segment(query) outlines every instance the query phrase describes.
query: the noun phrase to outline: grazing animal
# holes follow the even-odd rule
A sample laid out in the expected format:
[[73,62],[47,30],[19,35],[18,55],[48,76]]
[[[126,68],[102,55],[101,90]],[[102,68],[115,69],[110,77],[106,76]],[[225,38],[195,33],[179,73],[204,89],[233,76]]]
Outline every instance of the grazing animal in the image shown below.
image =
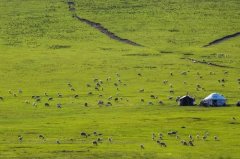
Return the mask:
[[163,134],[161,133],[159,133],[159,137],[162,138],[163,136]]
[[162,142],[160,142],[161,147],[167,147],[166,143]]
[[91,85],[90,84],[86,84],[87,87],[91,87]]
[[193,140],[193,138],[191,134],[189,136],[190,140]]
[[23,93],[22,89],[20,89],[18,90],[19,94],[22,94]]
[[179,96],[176,98],[176,102],[178,102],[179,101],[181,97]]
[[40,140],[41,139],[45,139],[46,138],[42,135],[39,135]]
[[98,145],[98,142],[97,141],[93,141],[92,144],[96,146]]
[[176,135],[177,133],[177,131],[171,131],[166,134],[170,135]]
[[81,132],[80,135],[87,138],[88,136],[89,135],[85,132]]
[[108,140],[111,144],[112,142],[112,137],[109,137]]
[[107,81],[110,81],[111,79],[111,77],[109,77],[108,76]]
[[96,83],[96,87],[101,87],[101,84],[100,83]]
[[57,108],[62,108],[62,104],[58,103],[57,106]]
[[87,107],[88,107],[88,103],[84,103],[84,106]]
[[140,89],[139,92],[142,93],[144,92],[144,89]]
[[201,138],[205,141],[207,138],[207,136],[205,135]]
[[201,85],[199,84],[197,84],[197,88],[201,88]]
[[199,135],[197,133],[196,138],[199,139]]
[[152,137],[156,138],[154,137],[156,137],[155,133],[152,133]]
[[168,82],[168,80],[164,80],[163,83],[164,84],[166,85]]
[[60,141],[58,140],[55,142],[58,144],[60,144]]
[[53,99],[54,98],[50,97],[49,96],[48,101],[52,101]]
[[174,90],[172,88],[169,92],[172,94],[174,94]]
[[88,95],[93,95],[93,93],[92,92],[88,92]]
[[44,95],[47,97],[48,97],[48,95],[45,91]]
[[72,87],[72,85],[69,81],[68,83],[68,86],[71,87]]
[[3,101],[5,99],[1,96],[0,95],[0,100]]
[[99,100],[98,103],[98,105],[103,105],[105,103],[101,100]]
[[73,88],[71,88],[71,91],[75,91],[75,89]]
[[180,75],[187,75],[187,72],[185,71],[180,73],[182,74]]
[[182,145],[187,146],[188,144],[185,140],[181,140]]
[[30,104],[30,101],[29,100],[25,100],[26,105],[27,104]]
[[154,105],[153,102],[149,101],[151,102],[148,102],[148,105]]
[[75,96],[74,94],[74,98],[78,98],[80,96],[76,94]]
[[151,95],[149,96],[153,99],[154,99],[158,98],[154,96],[156,95]]
[[190,146],[194,146],[193,141],[189,141],[188,145]]
[[161,101],[157,102],[161,105],[163,105],[163,101],[159,100]]
[[20,143],[21,142],[23,141],[23,137],[20,135],[18,135],[18,139]]
[[39,96],[32,96],[33,99],[41,99],[41,97]]
[[112,100],[113,97],[111,95],[108,99],[108,100]]
[[219,140],[217,136],[214,136],[214,140],[216,141],[220,141]]
[[45,103],[46,108],[47,107],[50,106],[49,103]]
[[41,100],[41,98],[37,98],[36,101],[36,102],[40,102]]
[[141,99],[141,102],[144,102],[144,99]]
[[141,149],[145,149],[145,148],[143,144],[141,144],[140,147]]
[[142,74],[140,73],[138,73],[138,76],[142,76]]
[[97,140],[98,142],[102,142],[103,139],[102,138],[98,138]]
[[64,96],[62,94],[58,93],[58,98],[62,98]]
[[107,102],[106,105],[107,106],[112,106],[112,103],[111,102]]
[[156,137],[155,133],[152,133],[152,140],[155,140],[155,136]]

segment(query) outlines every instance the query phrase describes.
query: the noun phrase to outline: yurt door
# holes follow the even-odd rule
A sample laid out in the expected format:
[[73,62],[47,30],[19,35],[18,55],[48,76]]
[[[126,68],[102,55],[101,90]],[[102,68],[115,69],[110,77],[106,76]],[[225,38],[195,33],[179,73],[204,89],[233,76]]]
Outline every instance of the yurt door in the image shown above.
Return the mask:
[[213,106],[217,106],[217,100],[213,100],[212,102]]

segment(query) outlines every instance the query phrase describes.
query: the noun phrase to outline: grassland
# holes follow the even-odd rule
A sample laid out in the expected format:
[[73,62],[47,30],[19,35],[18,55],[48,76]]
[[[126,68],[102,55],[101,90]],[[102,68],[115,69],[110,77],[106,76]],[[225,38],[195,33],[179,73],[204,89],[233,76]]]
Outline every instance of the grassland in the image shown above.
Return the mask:
[[[233,105],[239,100],[240,86],[238,81],[240,72],[240,36],[214,46],[206,48],[201,47],[216,39],[240,31],[240,2],[236,0],[203,0],[199,1],[189,0],[169,0],[163,1],[151,0],[147,1],[143,0],[130,1],[120,0],[74,0],[76,11],[70,12],[66,1],[46,0],[39,1],[35,0],[1,0],[0,9],[0,96],[5,97],[0,103],[0,158],[127,158],[212,158],[239,158],[240,113],[239,108]],[[175,101],[175,97],[185,95],[187,92],[196,98],[198,104],[202,98],[213,92],[223,93],[228,100],[229,106],[217,108],[193,107],[179,107]],[[119,36],[132,40],[144,46],[140,47],[133,46],[113,40],[98,31],[72,17],[72,13],[101,24]],[[166,135],[169,130],[177,130],[180,138],[188,141],[188,135],[192,134],[195,139],[194,146],[183,146],[175,137]],[[80,136],[81,131],[89,133],[96,131],[102,133],[103,142],[96,147],[92,143],[97,137],[93,135],[87,138]],[[159,146],[152,138],[152,132],[164,134],[164,141],[167,145],[166,149]],[[111,101],[113,106],[97,106],[99,100],[106,102],[110,96],[122,98],[119,102]],[[198,63],[194,63],[186,58],[201,60],[229,67],[219,67]],[[94,78],[104,81],[100,91],[95,90]],[[210,133],[207,141],[194,137],[198,134],[202,137],[205,132]],[[34,107],[35,100],[30,97],[36,95],[41,96],[41,101]],[[75,91],[69,90],[68,81],[72,84]],[[41,134],[45,135],[46,141],[37,138]],[[59,103],[63,104],[61,110],[55,106]],[[24,136],[22,143],[18,139],[18,135]],[[152,93],[159,99],[150,99]],[[197,90],[197,85],[201,85],[204,89]],[[219,137],[219,141],[214,141],[215,134]],[[47,101],[51,105],[48,107],[43,106]],[[221,79],[225,79],[226,83],[218,83]],[[108,137],[112,137],[112,143],[108,143]],[[64,97],[58,98],[57,93],[61,93]],[[169,93],[170,89],[174,89],[174,94]],[[168,84],[163,84],[163,80],[168,80]],[[139,93],[139,89],[144,89],[144,93]],[[53,101],[48,101],[48,97],[53,97]],[[159,100],[163,101],[164,105],[159,105]],[[18,93],[18,89],[22,89],[22,94]],[[85,87],[88,82],[92,87]],[[169,96],[173,96],[173,100],[169,100]],[[78,93],[79,98],[73,98]],[[144,104],[139,99],[145,99]],[[153,101],[153,106],[147,103]],[[139,147],[144,144],[144,150]],[[88,107],[83,106],[87,101]],[[90,91],[94,95],[87,95]],[[118,83],[118,88],[113,84]],[[45,97],[45,92],[50,96]],[[107,81],[108,76],[112,79]],[[181,74],[187,72],[186,76]],[[60,140],[60,144],[55,143]]]

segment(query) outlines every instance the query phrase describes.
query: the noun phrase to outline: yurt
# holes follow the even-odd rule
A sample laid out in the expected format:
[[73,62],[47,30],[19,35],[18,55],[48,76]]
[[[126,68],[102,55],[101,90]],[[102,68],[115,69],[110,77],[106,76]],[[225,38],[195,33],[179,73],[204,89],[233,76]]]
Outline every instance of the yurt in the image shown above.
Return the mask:
[[178,101],[180,106],[193,106],[194,104],[195,99],[192,97],[188,95],[187,95],[185,96],[184,96],[180,98],[179,99]]
[[201,101],[200,105],[207,106],[226,106],[226,98],[222,95],[217,93],[213,93],[211,94],[205,98]]

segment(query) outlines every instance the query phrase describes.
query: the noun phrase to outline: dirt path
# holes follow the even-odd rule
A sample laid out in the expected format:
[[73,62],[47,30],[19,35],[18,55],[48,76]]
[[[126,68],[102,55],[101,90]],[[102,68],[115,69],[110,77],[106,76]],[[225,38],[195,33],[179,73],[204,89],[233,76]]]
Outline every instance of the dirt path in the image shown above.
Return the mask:
[[223,37],[215,40],[211,42],[206,45],[202,46],[205,47],[209,47],[209,46],[218,44],[227,40],[231,39],[235,37],[240,36],[240,32],[239,32],[229,35]]
[[[110,38],[118,41],[124,43],[135,46],[143,46],[139,44],[128,39],[123,38],[118,36],[114,33],[110,31],[99,23],[94,22],[87,19],[83,18],[79,16],[74,13],[73,12],[73,17],[77,18],[80,21],[87,24],[92,27],[100,31],[100,32],[104,34]],[[73,1],[69,1],[67,2],[69,9],[69,11],[74,12],[75,12],[76,8],[75,10],[75,3]]]
[[128,45],[139,46],[143,46],[139,44],[128,39],[125,39],[118,36],[114,33],[110,31],[99,23],[94,22],[84,18],[78,17],[80,16],[75,16],[76,18],[82,22],[87,24],[92,27],[98,30],[110,38],[116,40],[120,42],[130,44]]
[[191,58],[182,58],[184,59],[192,61],[194,63],[199,63],[208,65],[217,67],[228,68],[234,68],[234,67],[222,65],[217,64],[210,62],[205,61],[201,61]]

